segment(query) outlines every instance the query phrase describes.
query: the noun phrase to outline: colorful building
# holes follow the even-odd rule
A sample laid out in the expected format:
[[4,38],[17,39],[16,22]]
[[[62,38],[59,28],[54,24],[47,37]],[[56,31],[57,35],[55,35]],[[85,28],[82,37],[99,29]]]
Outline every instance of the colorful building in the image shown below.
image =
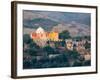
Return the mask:
[[58,41],[59,34],[57,33],[59,32],[45,32],[45,30],[43,28],[39,27],[36,31],[31,33],[30,36],[33,40],[42,40],[46,41],[49,40],[54,41]]
[[31,39],[33,39],[36,43],[37,45],[41,46],[45,46],[47,41],[49,40],[52,41],[58,41],[59,34],[56,32],[46,32],[43,28],[39,27],[36,31],[31,33],[30,35]]
[[47,35],[48,40],[54,41],[58,41],[59,36],[57,32],[52,32],[48,33],[48,37]]
[[47,40],[46,33],[43,28],[39,27],[36,31],[31,33],[30,36],[33,40]]

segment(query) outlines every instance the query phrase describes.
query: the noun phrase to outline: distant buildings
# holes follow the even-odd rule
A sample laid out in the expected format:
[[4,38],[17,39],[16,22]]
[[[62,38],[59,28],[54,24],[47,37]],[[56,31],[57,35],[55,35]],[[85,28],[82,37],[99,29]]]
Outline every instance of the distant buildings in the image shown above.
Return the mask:
[[48,41],[46,40],[58,41],[59,34],[57,33],[59,32],[46,32],[43,28],[39,27],[36,31],[31,33],[30,35],[33,40],[45,40]]
[[[61,49],[64,47],[67,49],[65,50],[74,50],[74,49],[80,53],[81,54],[85,54],[86,52],[85,46],[84,46],[87,40],[83,39],[84,40],[79,40],[79,41],[71,39],[66,39],[65,41],[61,40],[63,39],[59,39],[59,33],[56,31],[47,32],[41,27],[39,27],[36,31],[31,33],[30,36],[36,43],[38,45],[41,47],[43,47],[47,45],[48,45],[53,48],[55,48],[55,46],[59,45],[58,46],[58,48],[62,48]],[[63,45],[62,47],[62,43],[64,44],[64,46]],[[55,42],[57,42],[57,45],[56,44]],[[89,41],[88,41],[89,43],[91,42]],[[63,43],[64,41],[65,42],[65,43]],[[49,44],[48,42],[49,40]]]

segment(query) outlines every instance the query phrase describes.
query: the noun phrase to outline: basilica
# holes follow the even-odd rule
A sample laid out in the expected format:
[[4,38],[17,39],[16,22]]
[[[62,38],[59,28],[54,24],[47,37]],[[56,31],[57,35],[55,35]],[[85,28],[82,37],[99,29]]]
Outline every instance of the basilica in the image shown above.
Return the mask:
[[45,41],[49,40],[54,41],[58,41],[59,39],[58,40],[59,36],[58,32],[55,31],[47,32],[41,27],[39,27],[36,31],[31,33],[30,36],[33,40],[40,40]]

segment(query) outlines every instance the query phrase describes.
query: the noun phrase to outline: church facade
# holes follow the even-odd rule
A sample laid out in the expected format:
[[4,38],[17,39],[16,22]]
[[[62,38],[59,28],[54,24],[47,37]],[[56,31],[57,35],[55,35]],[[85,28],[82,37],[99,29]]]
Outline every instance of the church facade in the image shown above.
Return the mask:
[[36,31],[31,33],[30,36],[33,40],[41,40],[45,41],[49,40],[54,41],[58,41],[59,40],[59,36],[58,32],[46,32],[43,28],[39,27]]

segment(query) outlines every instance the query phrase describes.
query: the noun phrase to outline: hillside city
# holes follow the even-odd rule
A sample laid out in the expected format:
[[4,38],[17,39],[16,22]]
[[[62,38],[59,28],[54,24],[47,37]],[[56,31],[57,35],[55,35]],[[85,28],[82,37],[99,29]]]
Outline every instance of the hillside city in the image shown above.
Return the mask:
[[29,34],[24,34],[23,37],[24,41],[23,42],[23,51],[24,55],[23,60],[24,60],[23,63],[23,69],[27,69],[40,68],[49,68],[66,67],[71,67],[86,66],[90,66],[91,64],[91,41],[90,36],[79,36],[73,37],[71,36],[69,31],[67,30],[63,30],[65,31],[60,32],[56,29],[52,31],[47,31],[41,27],[38,27],[37,29]]

